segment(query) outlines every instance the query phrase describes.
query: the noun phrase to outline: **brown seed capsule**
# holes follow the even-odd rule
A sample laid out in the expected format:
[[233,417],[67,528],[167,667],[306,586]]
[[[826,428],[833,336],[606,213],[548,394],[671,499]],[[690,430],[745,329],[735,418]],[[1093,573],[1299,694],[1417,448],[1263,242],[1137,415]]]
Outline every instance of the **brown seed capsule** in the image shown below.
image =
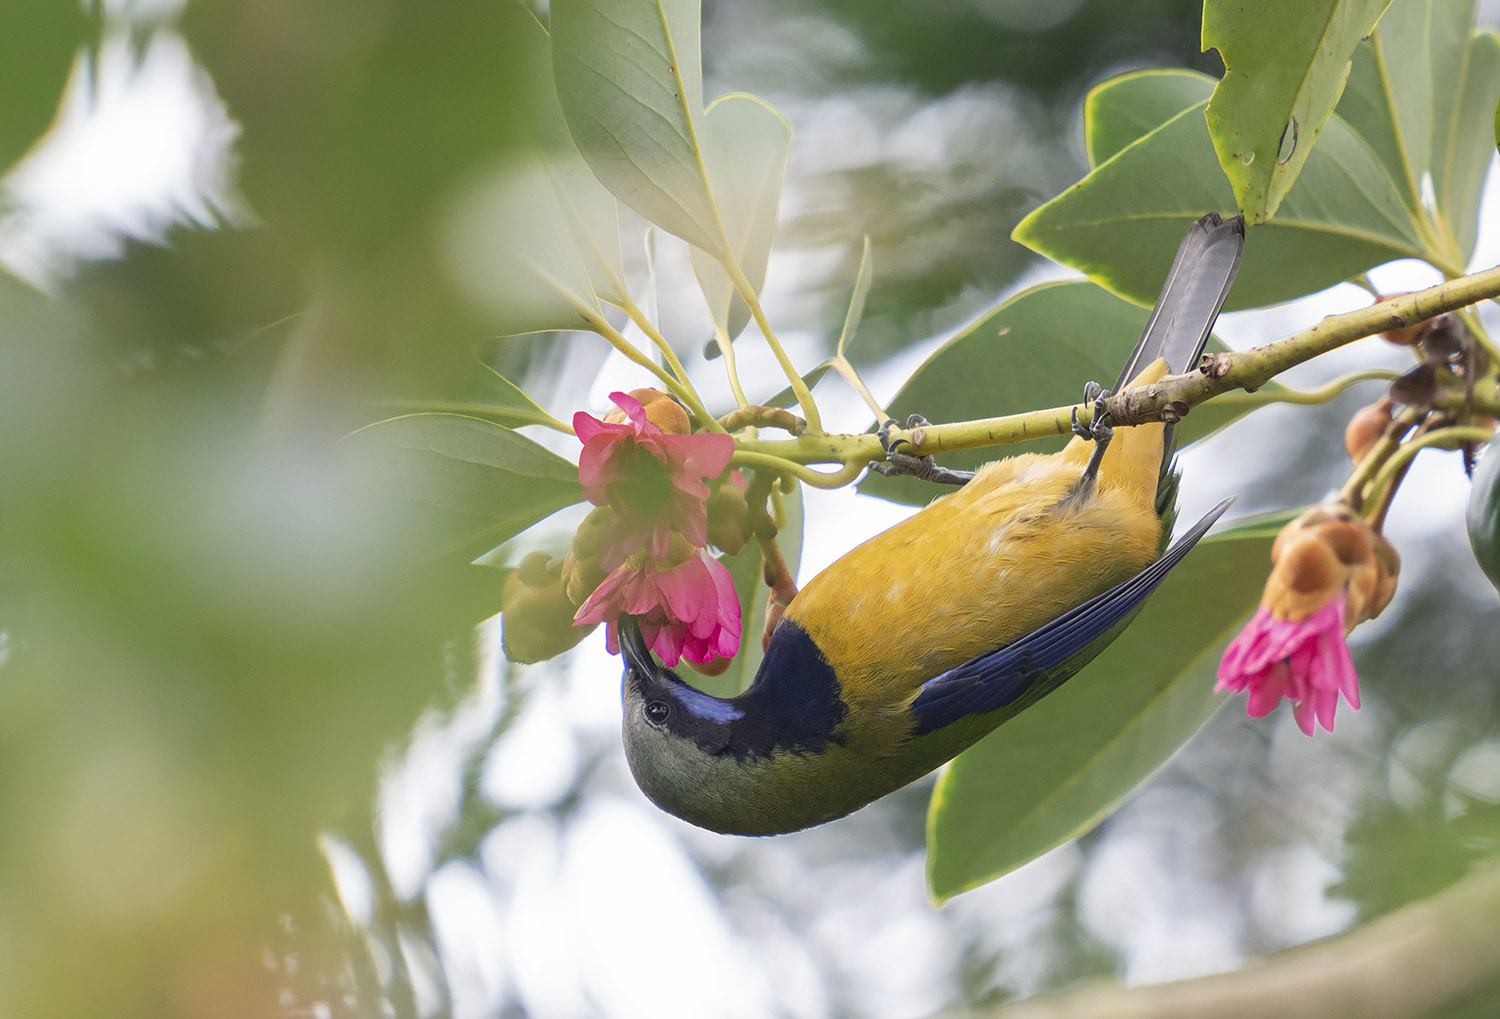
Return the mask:
[[1345,437],[1346,449],[1352,461],[1359,463],[1385,432],[1392,420],[1394,403],[1388,396],[1382,396],[1377,402],[1361,409],[1351,418],[1346,428]]
[[564,592],[560,575],[562,563],[543,552],[531,552],[507,577],[501,595],[502,627],[502,648],[509,659],[516,662],[529,663],[550,659],[572,648],[594,629],[593,625],[573,626],[573,617],[577,608]]

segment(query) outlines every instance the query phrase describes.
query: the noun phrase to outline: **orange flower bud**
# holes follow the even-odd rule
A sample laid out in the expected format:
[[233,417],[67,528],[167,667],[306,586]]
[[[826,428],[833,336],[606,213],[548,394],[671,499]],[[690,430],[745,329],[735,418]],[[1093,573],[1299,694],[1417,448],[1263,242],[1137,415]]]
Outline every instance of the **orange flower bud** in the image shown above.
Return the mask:
[[1294,621],[1306,620],[1341,594],[1346,595],[1345,632],[1378,615],[1391,600],[1399,573],[1399,557],[1383,536],[1345,505],[1334,504],[1313,508],[1294,520],[1278,536],[1272,548],[1273,569],[1267,582],[1263,603],[1276,618]]
[[502,647],[507,657],[515,662],[530,663],[553,658],[576,645],[592,630],[593,626],[575,626],[572,621],[576,607],[564,592],[561,576],[561,563],[542,551],[529,553],[506,578],[501,597],[502,623]]
[[721,675],[727,670],[733,659],[725,657],[711,659],[707,662],[698,662],[687,660],[690,667],[699,674],[709,677],[715,677]]
[[1394,402],[1387,396],[1382,396],[1377,402],[1361,409],[1351,418],[1345,433],[1346,450],[1352,461],[1359,463],[1377,441],[1382,437],[1392,421]]
[[[670,395],[659,390],[647,387],[630,391],[628,395],[641,403],[648,420],[666,434],[688,434],[691,430],[689,418],[684,408]],[[624,410],[614,408],[601,419],[610,423],[623,423],[628,419]]]

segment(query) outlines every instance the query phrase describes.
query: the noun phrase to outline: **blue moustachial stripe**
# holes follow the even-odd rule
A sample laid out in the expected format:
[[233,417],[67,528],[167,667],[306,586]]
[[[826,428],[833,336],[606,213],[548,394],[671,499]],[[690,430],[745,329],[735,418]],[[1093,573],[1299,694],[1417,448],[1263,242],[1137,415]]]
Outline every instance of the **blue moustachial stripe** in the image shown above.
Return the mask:
[[698,718],[722,724],[731,722],[742,717],[744,712],[735,706],[733,702],[709,695],[685,683],[679,683],[673,688],[679,702],[692,714]]

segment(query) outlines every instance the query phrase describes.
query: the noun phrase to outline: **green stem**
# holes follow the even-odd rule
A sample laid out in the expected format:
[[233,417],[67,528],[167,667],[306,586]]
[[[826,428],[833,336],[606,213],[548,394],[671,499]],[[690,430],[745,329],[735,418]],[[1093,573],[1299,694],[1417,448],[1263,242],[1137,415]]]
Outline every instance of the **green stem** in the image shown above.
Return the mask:
[[844,464],[838,471],[822,472],[813,470],[804,464],[773,455],[741,448],[736,449],[730,460],[732,464],[759,468],[777,474],[790,475],[814,487],[828,489],[837,488],[849,483],[865,469],[868,459],[856,459]]
[[1423,411],[1415,409],[1407,409],[1394,419],[1383,434],[1369,449],[1346,480],[1338,495],[1339,500],[1357,511],[1363,510],[1365,493],[1371,479],[1398,448],[1403,438],[1425,415]]
[[691,385],[686,371],[671,346],[646,314],[627,296],[619,306],[644,334],[649,338],[662,354],[673,373],[686,387]]
[[1188,408],[1229,390],[1242,389],[1253,392],[1287,369],[1363,337],[1406,326],[1500,295],[1500,266],[1469,276],[1450,280],[1425,290],[1386,299],[1369,307],[1328,317],[1309,329],[1249,351],[1211,355],[1198,370],[1117,394],[1110,400],[1110,414],[1116,424],[1135,424],[1185,413]]
[[1302,390],[1286,388],[1251,395],[1265,397],[1261,404],[1284,403],[1299,405],[1317,405],[1329,402],[1354,385],[1369,381],[1392,381],[1400,377],[1400,372],[1386,369],[1366,369],[1343,375],[1317,388]]
[[[740,267],[733,259],[723,259],[721,263],[740,297],[744,300],[761,332],[786,376],[802,410],[802,416],[807,420],[809,433],[822,434],[821,419],[810,392],[790,360],[766,317],[757,294]],[[727,347],[729,343],[723,343],[720,347]]]
[[1435,430],[1404,443],[1382,463],[1370,483],[1371,493],[1379,493],[1393,482],[1399,473],[1406,468],[1418,452],[1431,447],[1455,449],[1464,442],[1487,443],[1494,437],[1494,429],[1475,426],[1454,426]]
[[598,313],[591,310],[584,310],[584,316],[591,329],[602,336],[631,361],[651,371],[673,395],[686,405],[692,414],[705,424],[709,430],[723,432],[722,426],[703,406],[696,393],[691,387],[681,382],[643,354]]

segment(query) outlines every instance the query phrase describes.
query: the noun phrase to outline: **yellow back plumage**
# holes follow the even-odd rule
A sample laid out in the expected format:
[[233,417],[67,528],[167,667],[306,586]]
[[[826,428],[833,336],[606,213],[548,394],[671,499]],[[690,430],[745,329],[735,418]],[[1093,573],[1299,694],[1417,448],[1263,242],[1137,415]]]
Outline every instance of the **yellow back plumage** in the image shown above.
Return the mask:
[[[969,483],[866,542],[821,572],[795,597],[786,614],[804,628],[837,671],[847,701],[857,710],[891,718],[891,730],[867,735],[894,740],[905,734],[902,710],[926,680],[985,651],[1015,640],[1147,567],[1158,555],[1162,525],[1155,508],[1163,454],[1164,426],[1156,423],[1117,429],[1102,460],[1096,492],[1081,504],[1064,500],[1082,474],[1094,447],[1091,440],[1075,438],[1057,454],[1020,454],[984,465]],[[1132,380],[1130,386],[1149,384],[1167,373],[1166,361],[1157,359]]]

